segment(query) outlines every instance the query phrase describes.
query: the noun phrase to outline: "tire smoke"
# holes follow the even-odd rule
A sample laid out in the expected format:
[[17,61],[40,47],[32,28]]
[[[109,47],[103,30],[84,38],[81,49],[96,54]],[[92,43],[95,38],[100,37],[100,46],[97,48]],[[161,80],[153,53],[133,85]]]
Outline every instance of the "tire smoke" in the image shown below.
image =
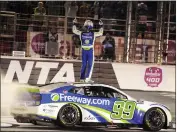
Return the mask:
[[10,116],[10,108],[12,104],[13,102],[14,104],[15,94],[16,93],[18,88],[21,87],[28,87],[31,85],[25,84],[19,84],[18,82],[6,83],[3,82],[3,76],[1,76],[1,116]]

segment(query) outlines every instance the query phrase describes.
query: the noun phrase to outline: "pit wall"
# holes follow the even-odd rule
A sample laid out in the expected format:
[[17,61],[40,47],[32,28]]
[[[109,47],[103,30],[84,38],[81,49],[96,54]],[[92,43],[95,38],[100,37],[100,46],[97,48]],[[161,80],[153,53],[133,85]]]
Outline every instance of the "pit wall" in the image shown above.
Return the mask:
[[[162,91],[175,92],[175,66],[160,65],[152,64],[135,64],[119,63],[99,62],[95,62],[92,78],[96,83],[101,83],[111,85],[118,88],[123,89],[133,90],[154,91]],[[81,61],[72,60],[46,59],[41,59],[39,58],[35,59],[29,58],[25,58],[9,57],[1,56],[1,82],[6,83],[10,83],[13,81],[33,85],[41,85],[46,83],[59,82],[72,82],[79,81],[81,64]]]

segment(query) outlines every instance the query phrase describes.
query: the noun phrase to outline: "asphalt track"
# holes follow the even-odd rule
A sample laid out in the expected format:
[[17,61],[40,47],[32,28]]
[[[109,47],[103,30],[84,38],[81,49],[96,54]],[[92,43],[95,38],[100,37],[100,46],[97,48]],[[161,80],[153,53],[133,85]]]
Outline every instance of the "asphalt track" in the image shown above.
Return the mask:
[[[70,129],[57,128],[54,126],[49,124],[44,126],[42,125],[33,125],[29,123],[22,123],[20,124],[16,122],[13,118],[9,117],[1,117],[1,122],[14,124],[13,125],[12,127],[3,128],[1,126],[1,131],[37,131],[48,132],[52,131],[65,132],[88,132],[86,131],[91,132],[89,131],[96,132],[102,131],[109,132],[139,132],[144,130],[137,128],[122,129],[115,127],[111,126],[107,127],[91,127],[87,126],[83,127],[78,126],[78,127]],[[161,92],[150,92],[132,91],[124,91],[133,97],[137,99],[143,99],[145,100],[158,102],[163,104],[169,107],[171,110],[173,117],[173,121],[174,123],[176,119],[175,108],[175,93]],[[168,129],[166,130],[160,130],[162,131],[170,132],[174,132],[177,130],[173,129]]]

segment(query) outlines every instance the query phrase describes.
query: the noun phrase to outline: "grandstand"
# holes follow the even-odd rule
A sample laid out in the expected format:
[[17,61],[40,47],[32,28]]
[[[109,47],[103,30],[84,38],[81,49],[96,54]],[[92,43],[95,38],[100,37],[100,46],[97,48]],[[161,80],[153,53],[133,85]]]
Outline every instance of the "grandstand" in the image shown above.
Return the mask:
[[[69,59],[80,59],[81,52],[80,47],[80,42],[78,36],[74,36],[71,29],[73,19],[77,18],[79,25],[79,29],[82,30],[83,23],[87,19],[93,20],[94,26],[94,31],[98,31],[98,23],[100,18],[104,24],[104,36],[97,38],[95,44],[95,52],[96,60],[103,61],[109,61],[108,59],[103,58],[104,51],[102,42],[104,41],[105,35],[109,33],[111,37],[113,37],[115,41],[115,58],[111,61],[129,63],[149,63],[172,64],[176,64],[176,1],[151,1],[142,3],[134,1],[133,2],[127,1],[98,2],[90,1],[86,2],[78,1],[74,2],[52,1],[44,1],[43,6],[45,13],[41,14],[35,11],[39,3],[36,1],[1,1],[0,4],[1,9],[0,12],[1,21],[0,28],[0,51],[1,55],[10,56],[21,56],[25,52],[24,56],[29,57]],[[17,51],[19,52],[12,52]]]

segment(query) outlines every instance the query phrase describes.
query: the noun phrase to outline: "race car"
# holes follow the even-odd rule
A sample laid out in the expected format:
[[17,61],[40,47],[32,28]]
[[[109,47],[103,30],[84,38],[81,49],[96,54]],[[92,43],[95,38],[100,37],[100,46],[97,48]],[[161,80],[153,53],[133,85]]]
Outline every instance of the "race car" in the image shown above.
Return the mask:
[[172,117],[169,109],[165,105],[154,102],[145,101],[141,100],[137,100],[130,96],[125,93],[119,89],[109,85],[92,83],[76,83],[57,83],[47,84],[33,88],[24,88],[19,91],[17,95],[11,108],[11,113],[18,122],[23,123],[31,123],[35,124],[39,121],[49,122],[59,126],[68,127],[72,127],[78,125],[90,124],[105,125],[115,125],[134,126],[142,128],[147,131],[158,131],[162,129],[166,129],[171,126]]

